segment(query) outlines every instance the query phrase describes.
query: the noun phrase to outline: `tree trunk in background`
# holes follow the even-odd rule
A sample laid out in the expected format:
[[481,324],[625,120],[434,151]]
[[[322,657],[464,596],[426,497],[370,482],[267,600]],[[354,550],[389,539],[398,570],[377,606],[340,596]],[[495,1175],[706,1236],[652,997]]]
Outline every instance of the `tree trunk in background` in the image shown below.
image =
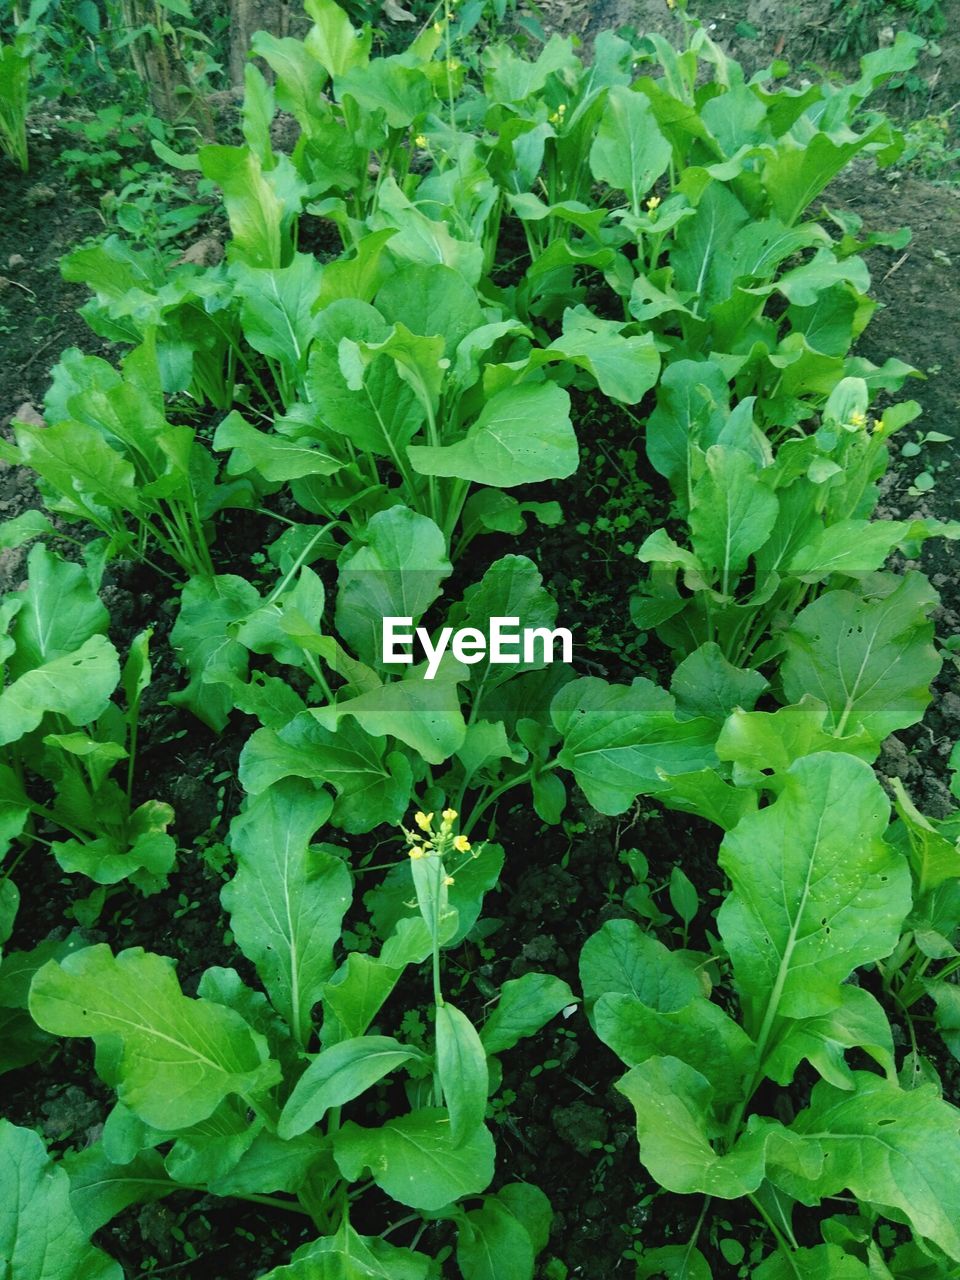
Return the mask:
[[[231,85],[242,86],[244,81],[244,70],[254,32],[264,30],[279,37],[291,34],[291,6],[284,0],[230,0],[230,41],[228,69]],[[298,4],[294,8],[297,15],[301,14],[302,6]]]

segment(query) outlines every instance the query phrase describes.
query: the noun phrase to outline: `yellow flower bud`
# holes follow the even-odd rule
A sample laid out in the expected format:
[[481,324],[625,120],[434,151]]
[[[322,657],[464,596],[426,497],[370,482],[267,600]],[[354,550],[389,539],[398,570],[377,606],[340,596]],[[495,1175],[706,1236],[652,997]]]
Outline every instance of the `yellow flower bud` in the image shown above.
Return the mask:
[[882,416],[878,419],[873,419],[871,429],[874,434],[882,433],[885,429],[886,425],[883,417]]
[[866,416],[862,411],[856,410],[850,413],[850,425],[855,428],[858,429],[865,427],[866,423]]
[[445,823],[452,824],[457,819],[458,815],[456,810],[449,808],[442,811],[442,818]]
[[409,854],[410,858],[417,860],[424,858],[426,855],[424,849],[418,846],[416,846],[410,849]]
[[425,832],[429,832],[433,829],[431,826],[434,814],[425,814],[420,810],[414,815],[414,819],[418,827]]
[[444,886],[448,887],[453,886],[455,882],[452,876],[448,875],[444,877]]
[[453,842],[453,846],[456,851],[460,853],[465,853],[470,851],[471,847],[470,843],[466,836],[461,834],[455,837]]
[[427,147],[427,138],[422,134],[417,134],[414,140],[416,147],[423,149]]
[[661,202],[661,198],[655,195],[648,198],[646,205],[647,210],[651,212],[655,211],[659,206]]
[[433,29],[434,33],[438,34],[442,34],[443,29],[442,25],[439,21],[433,23]]

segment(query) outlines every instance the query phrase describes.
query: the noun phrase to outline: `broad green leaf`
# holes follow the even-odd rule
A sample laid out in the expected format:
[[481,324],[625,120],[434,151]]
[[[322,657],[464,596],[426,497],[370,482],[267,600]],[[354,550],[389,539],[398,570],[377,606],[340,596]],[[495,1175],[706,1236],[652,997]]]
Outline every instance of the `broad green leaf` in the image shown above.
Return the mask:
[[[398,981],[404,966],[387,964],[382,956],[377,958],[353,951],[347,957],[333,978],[324,985],[322,995],[325,1013],[323,1029],[324,1042],[333,1041],[333,1026],[339,1023],[338,1033],[346,1037],[362,1037]],[[423,940],[425,955],[432,949],[430,939],[424,931]],[[423,926],[421,920],[406,920],[403,925]]]
[[[291,113],[308,135],[313,135],[319,122],[327,118],[322,108],[324,90],[328,77],[319,61],[311,54],[305,42],[291,37],[279,38],[263,30],[253,33],[252,51],[262,57],[276,74],[276,98],[282,109]],[[249,145],[257,151],[263,162],[271,151],[269,127],[274,115],[272,86],[256,81],[255,95],[251,95],[250,74],[252,63],[246,67],[244,110],[244,135]],[[251,120],[252,110],[257,110],[257,120]],[[251,98],[255,96],[256,104],[252,109]]]
[[536,59],[529,59],[516,52],[506,42],[498,42],[485,48],[483,59],[485,69],[484,88],[492,102],[505,104],[522,102],[545,87],[550,76],[565,72],[572,73],[578,69],[571,38],[553,32]]
[[848,1090],[854,1088],[854,1077],[844,1058],[845,1050],[860,1048],[871,1055],[891,1080],[896,1078],[892,1033],[886,1014],[877,1000],[865,989],[846,983],[840,987],[840,1004],[821,1015],[792,1022],[787,1026],[765,1065],[765,1073],[782,1086],[789,1085],[801,1060],[808,1060],[823,1078],[839,1089]]
[[60,495],[53,505],[73,517],[96,518],[99,523],[110,524],[110,509],[135,512],[142,508],[132,463],[106,441],[100,432],[85,423],[67,420],[43,428],[20,425],[15,430],[22,461]]
[[671,680],[670,689],[677,702],[678,713],[688,718],[703,717],[723,723],[735,708],[750,711],[767,686],[767,682],[758,671],[734,667],[725,657],[717,644],[709,642],[700,646],[685,658],[675,669]]
[[532,1280],[534,1272],[535,1252],[530,1236],[522,1222],[495,1196],[486,1197],[482,1206],[465,1215],[459,1226],[457,1245],[457,1263],[465,1280]]
[[379,1080],[412,1059],[422,1057],[418,1050],[403,1044],[389,1036],[362,1035],[338,1042],[312,1059],[283,1108],[278,1125],[278,1135],[285,1140],[305,1132],[319,1122],[330,1108],[341,1106],[359,1096]]
[[476,1195],[484,1190],[493,1176],[494,1144],[489,1131],[481,1125],[457,1146],[452,1138],[448,1113],[443,1109],[420,1109],[390,1121],[378,1128],[363,1128],[352,1122],[346,1123],[334,1138],[334,1155],[343,1177],[356,1182],[367,1168],[380,1189],[401,1204],[427,1211],[438,1210],[465,1196]]
[[609,90],[602,119],[590,152],[590,169],[595,179],[625,193],[634,214],[639,214],[641,200],[669,166],[673,149],[660,130],[649,100],[644,94],[620,85],[614,85]]
[[172,807],[158,802],[147,802],[131,815],[124,840],[110,834],[87,841],[74,840],[52,842],[51,851],[66,872],[80,872],[100,885],[113,885],[127,878],[134,878],[141,870],[153,877],[164,877],[172,870],[176,857],[176,841],[165,830],[174,817]]
[[441,592],[441,584],[452,572],[443,535],[433,521],[406,508],[397,506],[373,516],[364,532],[365,544],[344,554],[339,565],[336,623],[339,634],[354,648],[363,661],[380,668],[383,664],[383,620],[388,617],[412,619],[412,630]]
[[553,383],[542,384],[524,384],[499,391],[490,398],[462,440],[446,446],[410,446],[407,451],[414,470],[423,475],[453,477],[502,488],[569,476],[578,465],[577,443],[569,415],[569,396]]
[[[623,325],[593,316],[582,307],[565,311],[563,319],[563,335],[544,349],[544,355],[556,353],[592,374],[604,395],[627,404],[637,404],[656,382],[660,369],[660,358],[651,333],[626,335],[622,333]],[[534,366],[543,360],[539,351],[535,351],[531,362]]]
[[909,572],[905,577],[879,576],[874,590],[866,590],[862,596],[848,591],[831,591],[804,608],[786,635],[788,653],[782,668],[784,691],[788,700],[797,701],[808,692],[828,705],[827,728],[839,737],[863,727],[877,744],[893,732],[918,722],[930,700],[930,686],[942,662],[933,644],[934,627],[927,616],[939,599],[922,574]]
[[3,1275],[10,1280],[122,1280],[122,1267],[92,1245],[71,1204],[70,1179],[64,1168],[49,1158],[39,1134],[0,1118],[0,1185],[5,1189],[0,1205],[0,1260],[3,1264]]
[[842,141],[836,141],[827,133],[819,132],[801,140],[791,136],[781,139],[778,147],[767,152],[761,179],[776,212],[787,224],[792,224],[844,166],[877,135],[875,128],[866,130],[859,137],[846,130]]
[[822,753],[798,759],[782,777],[782,790],[773,805],[746,816],[721,844],[720,863],[734,887],[718,914],[718,926],[733,963],[735,978],[745,1006],[747,1028],[765,1040],[776,1017],[809,1018],[827,1013],[842,1003],[841,985],[855,968],[886,956],[896,944],[911,901],[909,870],[904,859],[883,841],[890,806],[869,765],[848,755]]
[[689,518],[694,547],[700,560],[719,574],[721,594],[727,595],[735,581],[746,566],[750,555],[762,546],[772,531],[778,512],[777,498],[759,479],[757,465],[744,452],[714,445],[706,451],[707,469],[694,487]]
[[243,620],[261,604],[260,597],[255,587],[244,578],[234,575],[218,575],[213,578],[191,578],[182,592],[180,613],[171,633],[171,643],[182,664],[187,667],[190,679],[186,688],[170,695],[171,703],[186,707],[217,732],[223,731],[233,704],[230,683],[237,678],[246,678],[249,659],[248,650],[229,633],[229,625]]
[[[325,264],[321,284],[320,305],[325,308],[335,301],[346,300],[370,303],[387,273],[384,257],[385,246],[396,233],[396,228],[388,228],[362,236],[356,244],[353,256],[341,257]],[[329,126],[342,144],[346,133],[338,123]],[[367,165],[369,153],[361,152],[361,165]]]
[[244,337],[255,350],[279,362],[288,377],[295,378],[305,369],[308,352],[318,328],[317,310],[321,285],[322,268],[313,255],[296,253],[289,265],[281,268],[256,268],[239,261],[231,265],[230,274],[241,302],[241,321]]
[[403,322],[396,322],[381,343],[356,343],[344,338],[338,346],[338,363],[350,389],[356,391],[362,390],[365,370],[369,365],[385,358],[392,360],[401,379],[412,388],[425,414],[436,412],[445,375],[446,367],[443,362],[444,339],[441,335],[423,336],[413,333]]
[[87,1036],[122,1047],[117,1069],[119,1099],[147,1124],[163,1130],[186,1128],[209,1117],[229,1094],[251,1097],[261,1095],[277,1081],[276,1064],[268,1060],[265,1041],[237,1014],[225,1007],[183,996],[170,961],[136,948],[115,955],[102,943],[46,965],[35,976],[30,992],[30,1013],[43,1029],[62,1036]]
[[458,664],[444,660],[434,679],[425,680],[425,666],[410,668],[405,678],[331,705],[316,709],[312,712],[320,724],[334,732],[344,716],[353,716],[364,731],[376,738],[391,736],[403,742],[430,764],[441,764],[456,752],[463,743],[466,732],[457,686],[466,676],[465,668]]
[[285,777],[298,777],[328,784],[338,792],[331,819],[338,827],[351,832],[366,832],[383,823],[398,824],[408,806],[412,783],[409,763],[400,752],[384,753],[385,742],[366,733],[350,719],[341,722],[334,733],[320,725],[313,713],[303,712],[279,730],[260,729],[247,740],[240,757],[239,778],[247,793],[258,794]]
[[210,1186],[230,1174],[252,1145],[263,1128],[263,1120],[257,1116],[251,1122],[244,1108],[238,1106],[234,1098],[226,1100],[209,1119],[178,1138],[165,1157],[165,1168],[172,1179],[187,1185]]
[[433,101],[433,91],[427,76],[418,68],[406,66],[400,56],[377,58],[376,63],[366,66],[355,66],[337,79],[337,90],[341,98],[349,96],[368,114],[381,111],[390,129],[406,129],[427,112]]
[[478,285],[483,268],[483,246],[475,239],[461,239],[453,236],[445,223],[427,216],[404,193],[391,174],[380,185],[376,211],[369,221],[375,232],[395,227],[396,233],[389,240],[386,252],[389,257],[401,263],[443,264],[459,272],[471,286]]
[[695,813],[725,830],[732,830],[745,815],[757,808],[757,791],[751,786],[732,786],[721,778],[715,769],[706,769],[679,774],[671,774],[661,771],[664,788],[659,794],[660,801],[667,806],[684,812]]
[[55,530],[43,513],[36,509],[28,509],[17,516],[3,521],[0,525],[0,550],[8,550],[17,548],[33,538],[54,534]]
[[388,327],[378,311],[355,299],[344,299],[333,302],[322,311],[318,320],[318,336],[311,351],[306,382],[311,401],[325,426],[352,441],[357,447],[394,460],[400,471],[404,448],[423,423],[425,412],[413,388],[402,378],[394,361],[385,355],[375,359],[362,368],[360,385],[350,385],[341,367],[340,350],[344,340],[354,343],[376,343],[386,338]]
[[335,79],[343,75],[355,66],[364,65],[368,58],[372,36],[369,30],[359,32],[353,28],[344,10],[332,0],[305,0],[305,8],[314,25],[307,37],[305,43],[310,52],[325,69],[330,77]]
[[789,561],[788,572],[809,583],[819,581],[834,573],[860,577],[881,567],[893,549],[915,533],[923,534],[918,522],[903,521],[847,519],[821,529],[812,541],[801,547]]
[[301,1067],[301,1049],[294,1041],[288,1024],[283,1021],[263,992],[245,984],[235,969],[213,966],[204,971],[197,986],[197,994],[201,997],[235,1011],[256,1031],[265,1037],[272,1056],[280,1062],[286,1078],[292,1077]]
[[280,482],[312,475],[329,476],[340,470],[344,464],[341,459],[311,443],[309,439],[291,440],[283,436],[262,431],[246,422],[240,414],[233,410],[220,424],[214,436],[213,447],[218,450],[233,450],[227,465],[228,474],[236,475],[255,470],[268,482]]
[[667,365],[657,389],[657,406],[649,418],[646,437],[647,455],[654,469],[669,480],[674,491],[686,505],[689,501],[690,450],[702,437],[716,439],[725,419],[729,395],[727,380],[720,366],[712,361],[680,360]]
[[872,1280],[879,1274],[892,1275],[884,1265],[882,1273],[862,1262],[856,1255],[844,1251],[838,1244],[823,1244],[807,1248],[790,1249],[789,1253],[779,1251],[768,1256],[751,1274],[753,1280],[794,1280],[799,1273],[806,1280]]
[[854,1073],[854,1092],[842,1091],[823,1081],[815,1085],[809,1107],[800,1113],[792,1125],[793,1132],[819,1144],[825,1156],[820,1176],[808,1181],[776,1172],[772,1179],[786,1191],[808,1203],[846,1191],[874,1206],[878,1212],[909,1223],[918,1234],[932,1241],[957,1262],[960,1257],[960,1112],[941,1098],[932,1084],[904,1092],[897,1083],[863,1071]]
[[727,1154],[718,1155],[710,1144],[712,1088],[704,1075],[673,1056],[652,1057],[631,1069],[615,1086],[635,1107],[641,1160],[653,1178],[666,1189],[681,1194],[703,1193],[725,1199],[738,1199],[755,1191],[765,1176],[766,1146],[761,1134],[744,1134]]
[[27,671],[0,692],[0,745],[16,741],[37,727],[47,712],[63,716],[75,727],[88,724],[103,712],[120,678],[119,659],[114,647],[103,635],[94,635],[74,651]]
[[[705,190],[697,205],[695,216],[684,221],[677,229],[675,248],[669,260],[675,274],[674,282],[677,289],[701,297],[710,293],[709,285],[718,263],[722,264],[736,235],[751,220],[748,212],[727,185],[713,181]],[[702,313],[700,300],[690,304],[697,314]]]
[[312,1241],[296,1251],[290,1264],[270,1271],[261,1280],[431,1280],[434,1273],[431,1260],[422,1254],[392,1245],[378,1237],[362,1237],[344,1220],[336,1235]]
[[9,676],[14,678],[35,667],[72,653],[92,637],[106,631],[109,620],[108,612],[97,595],[82,564],[64,562],[51,553],[44,544],[38,543],[31,550],[28,560],[28,580],[26,590],[20,594],[21,605],[9,631],[16,643],[16,653],[8,665]]
[[666,788],[661,773],[694,771],[715,764],[713,723],[702,718],[678,721],[672,696],[641,677],[629,685],[610,685],[595,676],[573,681],[558,693],[551,706],[552,723],[564,739],[557,762],[572,772],[590,803],[602,813],[614,814],[626,811],[638,794],[654,794]]
[[461,342],[484,324],[484,316],[475,292],[459,273],[441,263],[413,264],[402,267],[389,277],[376,296],[376,307],[389,324],[401,323],[413,333],[421,336],[440,335],[444,337],[446,358],[453,358]]
[[[242,111],[242,126],[244,139],[260,160],[262,165],[270,166],[274,155],[270,133],[270,128],[276,109],[276,102],[273,85],[269,85],[259,68],[248,62],[244,68],[244,99]],[[282,44],[276,38],[264,32],[259,34],[266,37],[266,43]],[[299,43],[290,40],[290,44]],[[322,81],[318,88],[322,90]]]
[[456,1147],[468,1141],[483,1124],[489,1086],[489,1077],[484,1047],[471,1021],[451,1003],[445,1002],[436,1008],[436,1047],[437,1071],[450,1119],[450,1137]]
[[483,769],[498,765],[500,761],[509,759],[517,763],[525,763],[528,757],[525,748],[509,741],[503,722],[491,722],[484,720],[473,720],[467,727],[464,742],[455,754],[463,767],[465,777],[470,780]]
[[827,713],[826,705],[806,692],[798,703],[772,712],[733,710],[721,729],[716,745],[717,757],[751,771],[769,770],[780,774],[799,758],[818,752],[845,752],[868,761],[875,759],[879,749],[863,729],[847,737],[834,736],[824,729]]
[[598,1037],[630,1068],[652,1057],[672,1055],[698,1071],[712,1084],[717,1107],[730,1106],[743,1099],[746,1080],[754,1064],[755,1046],[738,1024],[718,1006],[699,994],[681,1008],[658,1008],[630,994],[608,993],[600,997],[593,1010],[592,1021]]
[[271,183],[265,179],[260,159],[249,148],[220,145],[208,145],[200,148],[198,155],[204,176],[219,185],[222,190],[234,246],[243,260],[252,267],[279,268],[281,264],[281,227],[284,211],[282,203]]
[[127,1165],[116,1164],[108,1158],[100,1142],[79,1151],[68,1151],[64,1157],[63,1165],[70,1177],[70,1204],[84,1230],[92,1235],[130,1205],[152,1203],[179,1189],[165,1171],[162,1156],[154,1151],[141,1152]]
[[936,825],[919,811],[907,793],[900,777],[892,777],[890,781],[897,813],[906,832],[908,844],[908,855],[916,884],[918,906],[930,891],[960,880],[960,849],[950,836],[939,831]]
[[293,1138],[282,1138],[266,1129],[261,1128],[233,1166],[222,1174],[204,1181],[212,1194],[223,1197],[244,1197],[281,1192],[297,1195],[312,1176],[328,1170],[332,1173],[332,1161],[326,1141],[318,1135],[306,1134]]
[[502,983],[498,1001],[480,1031],[480,1040],[486,1053],[490,1055],[499,1054],[511,1048],[521,1039],[536,1033],[552,1018],[562,1010],[576,1003],[576,999],[567,983],[551,975],[532,972]]
[[[557,603],[544,586],[540,569],[525,556],[507,555],[494,562],[486,571],[482,579],[465,590],[462,602],[451,609],[446,621],[454,628],[471,627],[488,636],[492,618],[517,618],[519,629],[542,630],[552,635],[557,617]],[[476,705],[481,706],[483,697],[505,682],[514,679],[518,673],[544,667],[548,641],[545,636],[543,644],[537,643],[531,662],[522,661],[499,666],[486,659],[471,666],[470,678],[476,690]],[[555,652],[559,656],[561,647],[558,643]]]
[[650,1007],[668,1011],[676,1011],[684,1008],[703,991],[696,973],[651,934],[643,930],[633,920],[617,919],[608,922],[584,944],[580,958],[580,978],[588,1008],[606,993],[631,995]]
[[652,1277],[666,1277],[666,1280],[713,1280],[713,1274],[709,1265],[700,1250],[689,1243],[679,1245],[668,1245],[644,1250],[637,1264],[636,1280],[648,1280]]
[[331,798],[298,779],[284,779],[248,801],[245,809],[231,825],[230,842],[238,863],[237,872],[221,893],[222,903],[231,916],[231,928],[242,951],[254,964],[275,1008],[290,1026],[295,1039],[305,1047],[312,1033],[311,1010],[321,997],[322,986],[334,971],[333,949],[340,936],[341,921],[352,896],[350,875],[342,859],[310,845],[311,839],[330,814]]

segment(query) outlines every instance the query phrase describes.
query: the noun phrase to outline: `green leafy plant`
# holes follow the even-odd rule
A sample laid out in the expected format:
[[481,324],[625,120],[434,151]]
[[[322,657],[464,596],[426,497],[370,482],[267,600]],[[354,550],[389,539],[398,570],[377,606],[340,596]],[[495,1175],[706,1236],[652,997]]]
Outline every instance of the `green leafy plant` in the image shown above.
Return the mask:
[[220,486],[216,485],[216,463],[190,427],[167,421],[156,344],[148,340],[125,358],[122,374],[102,359],[67,351],[45,402],[48,425],[15,424],[16,448],[5,444],[0,449],[5,459],[30,466],[37,474],[50,511],[91,525],[108,538],[107,554],[139,558],[151,563],[157,548],[185,573],[212,575],[208,530],[212,516],[226,505],[249,505],[249,488],[241,482]]
[[[584,993],[597,1033],[630,1068],[617,1087],[636,1107],[641,1159],[657,1182],[675,1192],[724,1200],[748,1199],[765,1222],[777,1251],[754,1274],[766,1276],[810,1274],[809,1267],[847,1267],[851,1275],[868,1275],[867,1264],[882,1257],[874,1233],[883,1216],[908,1226],[944,1277],[960,1256],[954,1207],[960,1188],[946,1171],[945,1154],[957,1140],[957,1112],[929,1085],[906,1089],[896,1079],[891,1028],[881,1004],[853,974],[893,953],[911,906],[910,873],[905,858],[885,840],[888,805],[868,766],[844,753],[807,755],[760,785],[775,796],[765,807],[746,814],[725,835],[719,860],[732,885],[717,916],[723,965],[729,966],[740,1019],[712,995],[706,976],[710,956],[671,950],[627,920],[610,922],[587,943],[580,962]],[[788,1121],[775,1117],[768,1089],[761,1102],[757,1090],[765,1079],[786,1088],[804,1061],[820,1076],[806,1105]],[[822,1244],[801,1249],[793,1230],[794,1208],[823,1206]],[[863,1232],[846,1239],[838,1235],[828,1200],[843,1190],[852,1195]],[[848,1066],[845,1053],[860,1049],[874,1066]],[[906,1244],[894,1253],[894,1268],[914,1253]],[[706,1266],[697,1248],[699,1229],[685,1249]]]
[[[128,880],[146,894],[164,887],[177,850],[167,828],[174,816],[170,806],[152,799],[136,805],[134,792],[139,713],[142,695],[150,680],[149,629],[134,638],[122,669],[116,649],[105,635],[109,615],[96,594],[99,568],[61,561],[38,542],[30,553],[27,589],[6,595],[0,602],[0,712],[3,718],[0,733],[0,855],[8,861],[0,876],[0,941],[9,939],[20,899],[12,874],[37,842],[46,845],[64,871],[83,875],[100,887]],[[75,909],[87,921],[95,919],[105,899],[105,887]],[[123,762],[127,768],[123,784],[110,775]],[[111,700],[120,685],[126,706],[123,710]]]
[[806,617],[821,616],[809,601],[824,591],[869,580],[896,547],[916,546],[932,535],[957,537],[957,526],[929,521],[869,520],[878,499],[877,482],[890,461],[886,440],[919,412],[914,401],[894,406],[867,426],[871,390],[867,380],[848,378],[838,383],[824,407],[819,428],[815,434],[790,433],[775,452],[753,422],[753,400],[741,401],[732,413],[723,407],[724,379],[714,363],[683,362],[673,366],[661,385],[663,394],[648,424],[647,447],[652,463],[670,480],[688,528],[689,550],[661,529],[649,535],[637,555],[654,567],[644,589],[632,602],[633,619],[641,629],[652,627],[681,657],[703,642],[716,642],[735,667],[761,666],[783,650],[795,614],[807,604]]
[[[453,57],[475,14],[437,16],[404,52],[383,59],[332,0],[309,0],[307,38],[256,38],[275,83],[248,69],[240,145],[157,152],[221,194],[230,232],[221,263],[168,263],[169,226],[149,211],[147,182],[119,197],[120,235],[74,251],[63,271],[95,292],[83,313],[99,336],[130,349],[119,367],[69,351],[55,371],[43,427],[20,423],[2,456],[33,468],[50,509],[99,533],[81,568],[34,550],[27,593],[6,598],[11,793],[0,815],[12,835],[71,812],[55,851],[103,885],[136,861],[140,811],[109,771],[136,747],[137,704],[150,668],[143,635],[122,674],[95,594],[99,569],[111,556],[137,558],[180,592],[170,645],[186,679],[168,699],[217,733],[255,718],[236,767],[245,798],[225,848],[209,847],[223,803],[199,847],[226,883],[220,898],[244,969],[208,968],[194,997],[163,955],[67,936],[7,956],[0,967],[0,1017],[11,1067],[46,1054],[52,1035],[94,1039],[97,1075],[118,1097],[98,1141],[54,1166],[22,1130],[0,1130],[0,1154],[34,1203],[70,1196],[67,1238],[80,1266],[113,1274],[85,1241],[123,1208],[186,1189],[300,1214],[319,1236],[271,1274],[433,1277],[453,1257],[466,1280],[531,1280],[552,1216],[540,1191],[494,1180],[492,1122],[505,1128],[500,1056],[575,1002],[566,983],[541,972],[475,986],[494,1007],[484,1021],[462,953],[497,959],[483,897],[500,883],[518,799],[546,825],[564,821],[571,780],[580,791],[564,829],[574,843],[603,815],[636,815],[642,795],[722,829],[718,871],[698,863],[622,850],[633,884],[607,883],[606,911],[631,910],[644,924],[610,918],[584,947],[580,977],[592,1027],[628,1068],[619,1088],[635,1107],[647,1195],[705,1196],[689,1242],[659,1249],[630,1234],[639,1274],[709,1275],[708,1256],[758,1277],[952,1275],[960,1259],[957,1119],[917,1038],[921,1018],[934,1016],[948,1050],[956,1046],[956,821],[928,821],[896,787],[897,821],[872,768],[888,735],[920,722],[942,662],[931,619],[938,596],[922,573],[885,570],[890,553],[959,532],[954,524],[873,519],[890,437],[916,417],[911,401],[869,414],[915,371],[896,359],[879,367],[849,352],[872,314],[864,250],[905,236],[864,236],[858,219],[812,206],[854,156],[894,162],[903,139],[866,100],[914,65],[919,41],[908,36],[864,59],[855,83],[787,85],[782,63],[749,78],[694,24],[679,50],[660,37],[600,36],[590,67],[558,36],[531,57],[495,39],[478,56]],[[619,499],[586,524],[653,567],[631,610],[664,682],[583,676],[548,650],[559,611],[529,544],[501,542],[562,520],[560,487],[580,463],[573,409],[621,467]],[[539,639],[509,664],[476,651],[499,617]],[[28,1270],[49,1244],[18,1215],[3,1248]],[[240,573],[218,515],[241,508],[256,574]],[[70,630],[62,653],[30,650],[34,614]],[[650,532],[635,440],[642,430],[662,529]],[[601,1194],[621,1153],[603,1140],[588,1185]],[[295,119],[300,135],[285,155],[271,126],[278,107]],[[385,649],[384,619],[408,619],[409,653]],[[722,1201],[736,1201],[761,1237],[744,1244]],[[185,885],[170,909],[189,924],[201,898]],[[103,663],[77,688],[75,662],[90,649]],[[38,807],[20,775],[48,784],[56,802]],[[31,514],[2,543],[50,529]],[[8,875],[0,897],[7,927],[17,906]],[[170,852],[162,828],[150,829],[150,855]],[[119,680],[128,713],[110,703]]]
[[29,163],[26,130],[32,48],[29,36],[19,33],[13,41],[0,43],[0,150],[4,153],[26,173]]
[[[104,945],[85,948],[40,967],[31,984],[30,1011],[40,1027],[57,1035],[93,1037],[100,1048],[98,1067],[119,1095],[99,1142],[63,1162],[73,1184],[98,1189],[83,1200],[82,1224],[88,1233],[132,1203],[190,1189],[290,1208],[312,1219],[321,1235],[275,1272],[279,1276],[314,1274],[318,1259],[352,1257],[383,1274],[427,1277],[428,1256],[375,1235],[360,1237],[350,1219],[362,1197],[366,1216],[388,1212],[391,1200],[413,1210],[410,1221],[449,1221],[456,1230],[458,1263],[467,1280],[481,1280],[490,1251],[502,1256],[503,1275],[531,1278],[535,1255],[546,1242],[551,1214],[544,1195],[531,1185],[511,1184],[483,1197],[493,1173],[493,1140],[484,1120],[490,1083],[499,1074],[499,1056],[573,1000],[567,984],[539,973],[505,984],[497,1007],[480,1030],[442,994],[441,954],[470,931],[502,850],[473,849],[455,831],[456,813],[448,810],[435,828],[431,815],[417,814],[418,835],[407,834],[416,896],[412,913],[401,895],[382,891],[371,914],[382,942],[379,954],[339,952],[341,924],[354,890],[346,851],[311,841],[332,807],[303,782],[286,780],[251,800],[230,831],[237,869],[222,894],[237,945],[257,971],[264,991],[249,989],[233,969],[210,969],[203,975],[196,1000],[184,996],[169,961],[136,948],[115,955]],[[405,971],[432,957],[434,1042],[429,1052],[386,1033],[392,1025],[386,1002]],[[407,1076],[405,1090],[391,1091],[387,1120],[363,1125],[362,1099],[398,1071]],[[483,1196],[479,1207],[467,1210],[456,1202]]]

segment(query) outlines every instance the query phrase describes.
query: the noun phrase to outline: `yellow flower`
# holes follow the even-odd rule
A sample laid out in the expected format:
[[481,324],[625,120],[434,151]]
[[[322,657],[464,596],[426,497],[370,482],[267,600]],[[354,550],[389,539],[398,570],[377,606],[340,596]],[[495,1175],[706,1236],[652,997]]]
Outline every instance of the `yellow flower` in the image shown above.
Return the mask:
[[415,822],[420,829],[425,832],[429,832],[433,829],[431,826],[434,814],[425,814],[419,810],[415,815]]
[[449,72],[456,72],[460,67],[460,62],[456,59],[449,59],[447,62],[447,68]]
[[418,846],[416,846],[410,849],[409,854],[410,858],[417,860],[424,858],[426,855],[424,849]]
[[882,433],[885,429],[885,422],[882,416],[878,419],[873,419],[871,429],[874,434]]
[[567,108],[565,103],[560,103],[557,108],[557,113],[562,117],[565,113]]
[[442,811],[442,818],[444,823],[452,824],[457,819],[458,815],[456,810],[449,808]]
[[434,33],[438,34],[442,34],[443,28],[442,24],[438,21],[433,23],[433,29]]
[[866,416],[862,411],[856,410],[851,412],[849,421],[851,426],[857,429],[865,427],[866,423]]
[[646,205],[647,210],[651,212],[655,211],[659,206],[661,202],[661,198],[655,195],[648,198]]
[[427,147],[427,138],[422,134],[417,134],[414,140],[416,147],[423,149]]
[[454,885],[454,878],[448,875],[444,877],[444,886],[449,887]]
[[666,0],[666,2],[668,9],[673,10],[676,5],[676,0]]
[[470,851],[471,847],[470,843],[466,836],[461,834],[455,837],[453,842],[453,846],[456,851],[460,853],[466,853]]

